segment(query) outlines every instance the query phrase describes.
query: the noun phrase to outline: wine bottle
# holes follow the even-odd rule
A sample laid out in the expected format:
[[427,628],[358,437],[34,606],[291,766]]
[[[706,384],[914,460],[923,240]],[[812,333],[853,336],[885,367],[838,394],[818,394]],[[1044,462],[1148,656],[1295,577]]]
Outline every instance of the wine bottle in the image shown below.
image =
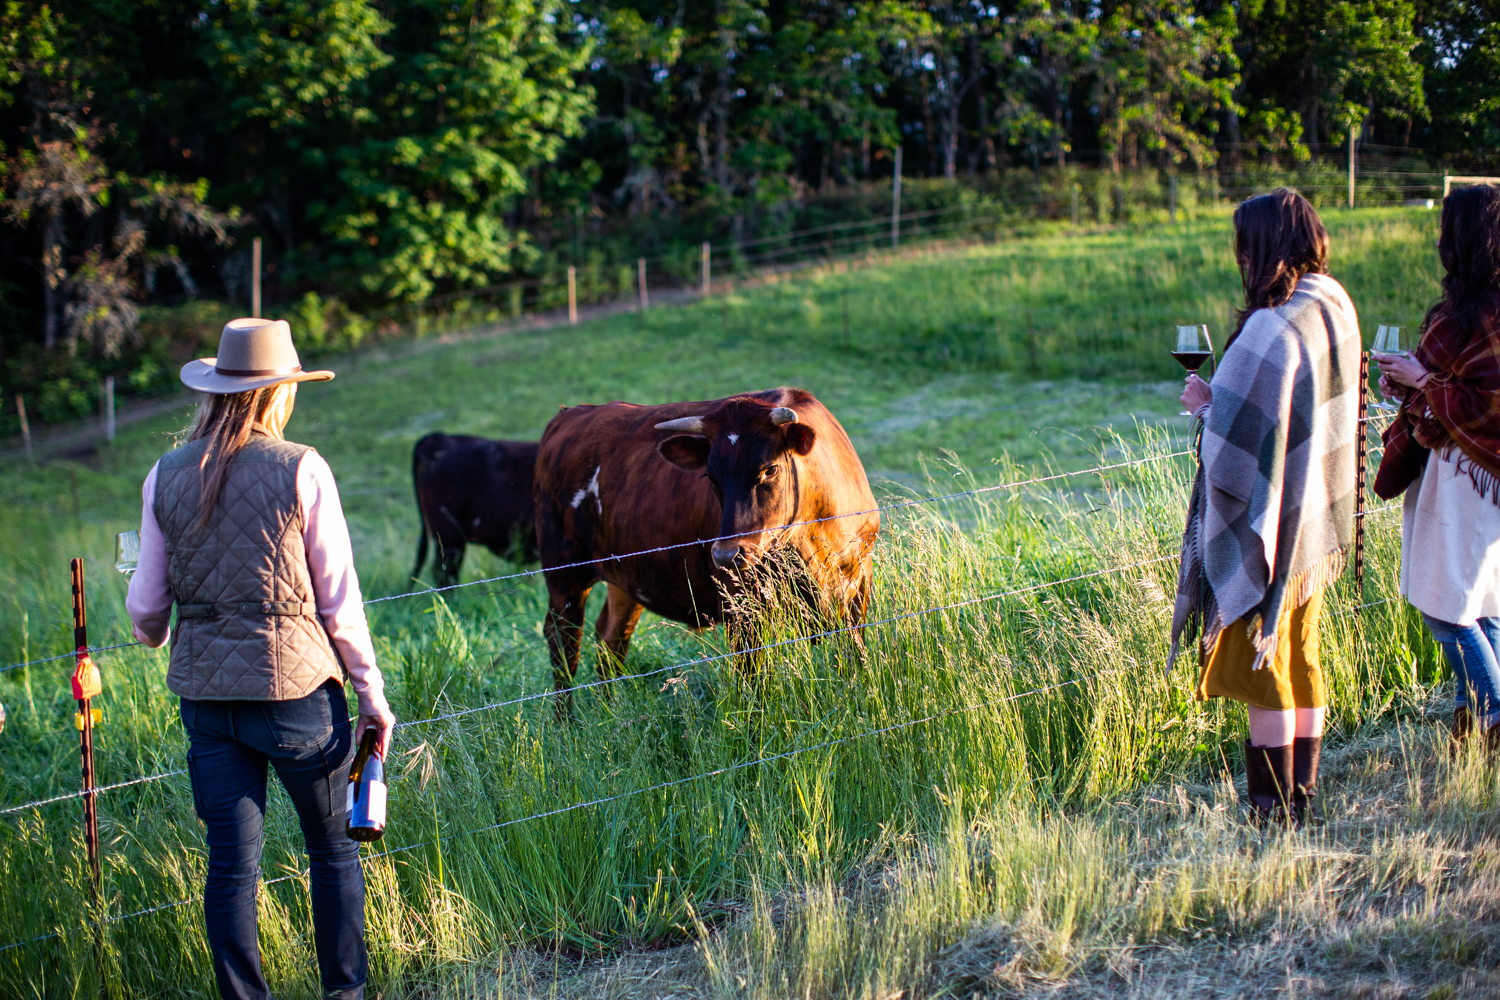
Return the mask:
[[347,834],[352,840],[366,842],[378,841],[383,835],[386,821],[387,787],[384,781],[382,758],[376,750],[379,732],[372,727],[366,731],[350,770],[347,797]]

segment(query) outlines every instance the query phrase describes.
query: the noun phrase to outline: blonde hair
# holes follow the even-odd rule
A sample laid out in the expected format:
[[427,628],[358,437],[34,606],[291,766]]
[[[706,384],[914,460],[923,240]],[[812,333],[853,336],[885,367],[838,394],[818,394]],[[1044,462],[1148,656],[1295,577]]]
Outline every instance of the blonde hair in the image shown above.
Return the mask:
[[199,404],[190,423],[181,436],[183,442],[208,439],[199,467],[201,476],[197,528],[203,529],[220,496],[228,474],[230,460],[249,440],[253,432],[258,430],[273,438],[282,439],[284,428],[293,411],[296,393],[296,382],[290,382],[240,393],[206,394]]

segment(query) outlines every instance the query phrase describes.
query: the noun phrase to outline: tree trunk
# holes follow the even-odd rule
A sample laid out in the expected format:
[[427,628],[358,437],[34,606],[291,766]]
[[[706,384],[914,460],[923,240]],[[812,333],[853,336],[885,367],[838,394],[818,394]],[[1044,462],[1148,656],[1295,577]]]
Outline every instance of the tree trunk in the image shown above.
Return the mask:
[[49,351],[56,348],[62,302],[59,288],[64,274],[62,264],[62,251],[63,235],[60,209],[54,209],[48,213],[43,229],[42,265],[44,288],[44,348]]
[[954,91],[949,79],[949,105],[944,138],[944,150],[943,173],[944,178],[950,180],[955,179],[957,150],[959,127],[959,108],[961,97],[961,91]]
[[711,183],[714,177],[712,157],[710,151],[708,135],[708,119],[711,113],[711,104],[705,104],[698,120],[697,144],[700,160],[700,167],[704,183]]
[[730,96],[729,91],[729,66],[730,36],[722,21],[721,3],[715,1],[715,21],[718,27],[720,48],[715,99],[715,167],[714,182],[727,195],[729,188],[727,162],[728,154],[727,121]]
[[929,89],[926,77],[923,75],[921,92],[924,127],[924,145],[928,155],[929,163],[928,176],[936,174],[937,164],[937,148],[934,143],[934,126]]

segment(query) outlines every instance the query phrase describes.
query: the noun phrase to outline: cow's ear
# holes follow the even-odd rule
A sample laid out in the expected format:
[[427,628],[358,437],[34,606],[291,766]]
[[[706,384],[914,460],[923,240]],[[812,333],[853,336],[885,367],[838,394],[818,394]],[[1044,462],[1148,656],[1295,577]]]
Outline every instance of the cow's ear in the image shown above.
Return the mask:
[[800,456],[806,456],[812,449],[816,442],[816,433],[812,427],[799,422],[795,422],[786,425],[783,430],[787,443],[791,450]]
[[710,448],[709,438],[699,435],[678,435],[668,438],[656,447],[662,457],[675,466],[688,470],[702,469],[706,464]]

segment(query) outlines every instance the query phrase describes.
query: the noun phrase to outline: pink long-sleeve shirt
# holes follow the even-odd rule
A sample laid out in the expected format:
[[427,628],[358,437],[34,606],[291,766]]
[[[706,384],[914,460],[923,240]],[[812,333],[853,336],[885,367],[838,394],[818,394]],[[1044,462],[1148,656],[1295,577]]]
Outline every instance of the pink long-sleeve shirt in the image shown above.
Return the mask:
[[[331,469],[317,452],[309,448],[299,461],[296,483],[303,524],[303,538],[316,605],[326,630],[354,685],[361,715],[382,715],[389,711],[357,580],[348,529]],[[144,481],[140,555],[130,583],[125,607],[133,622],[135,636],[149,647],[159,648],[170,639],[170,616],[174,598],[168,581],[168,553],[153,509],[158,468],[155,464]]]

